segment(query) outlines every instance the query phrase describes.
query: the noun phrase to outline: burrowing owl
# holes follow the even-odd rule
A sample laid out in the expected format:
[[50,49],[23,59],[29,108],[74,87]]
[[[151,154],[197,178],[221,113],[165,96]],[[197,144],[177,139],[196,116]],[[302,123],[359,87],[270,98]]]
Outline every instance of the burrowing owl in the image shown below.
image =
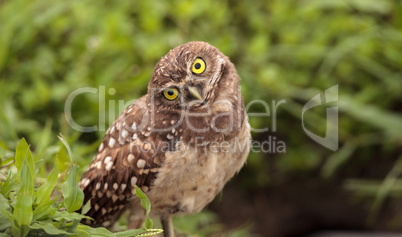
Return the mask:
[[85,203],[91,199],[91,208],[88,214],[94,219],[94,223],[110,227],[125,210],[131,210],[133,214],[128,226],[134,227],[142,222],[145,213],[140,207],[139,199],[135,197],[135,185],[141,188],[147,195],[151,203],[151,215],[160,217],[164,230],[165,236],[174,236],[171,217],[176,214],[191,214],[199,212],[220,192],[225,184],[244,164],[248,156],[250,143],[250,129],[239,86],[239,77],[233,64],[216,48],[205,42],[190,42],[170,50],[167,55],[161,58],[154,69],[148,87],[148,93],[129,106],[116,120],[106,133],[95,158],[79,184],[85,194]]

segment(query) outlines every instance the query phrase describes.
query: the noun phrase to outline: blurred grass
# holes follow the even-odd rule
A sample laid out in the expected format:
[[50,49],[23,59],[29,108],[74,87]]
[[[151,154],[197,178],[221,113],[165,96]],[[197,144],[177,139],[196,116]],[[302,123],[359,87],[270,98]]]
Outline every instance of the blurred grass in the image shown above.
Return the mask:
[[[359,176],[360,167],[370,166],[370,161],[380,159],[396,161],[402,145],[402,13],[402,2],[387,0],[348,0],[336,1],[326,0],[218,1],[206,0],[202,2],[185,0],[161,1],[92,1],[2,0],[0,4],[0,158],[4,160],[12,155],[20,137],[26,137],[35,152],[34,161],[39,163],[39,176],[45,177],[53,166],[55,154],[60,153],[60,143],[56,135],[62,132],[69,143],[81,173],[86,169],[105,131],[82,134],[72,129],[65,120],[64,105],[69,94],[79,88],[105,86],[106,92],[113,87],[117,93],[106,93],[105,124],[98,124],[100,113],[105,113],[99,106],[98,95],[89,93],[78,96],[72,105],[73,119],[82,126],[108,126],[117,116],[120,100],[126,101],[138,98],[146,92],[147,83],[156,62],[172,48],[191,40],[207,41],[217,47],[234,62],[242,78],[241,87],[246,103],[256,99],[267,101],[286,99],[277,112],[277,132],[272,131],[272,117],[250,117],[251,127],[269,127],[269,133],[253,133],[254,140],[265,140],[268,135],[273,135],[286,142],[286,154],[252,153],[241,178],[242,188],[262,188],[276,184],[269,174],[269,170],[276,170],[283,179],[295,175],[308,176],[318,171],[323,178],[333,178],[342,169]],[[339,101],[330,106],[339,106],[340,113],[339,128],[340,150],[334,153],[313,142],[301,129],[301,112],[304,104],[315,95],[337,84],[339,85]],[[324,137],[326,126],[325,105],[311,110],[305,119],[307,128]],[[65,172],[69,165],[68,155],[58,157],[60,172]],[[251,107],[251,112],[264,112],[263,108]],[[380,183],[375,189],[380,192]]]

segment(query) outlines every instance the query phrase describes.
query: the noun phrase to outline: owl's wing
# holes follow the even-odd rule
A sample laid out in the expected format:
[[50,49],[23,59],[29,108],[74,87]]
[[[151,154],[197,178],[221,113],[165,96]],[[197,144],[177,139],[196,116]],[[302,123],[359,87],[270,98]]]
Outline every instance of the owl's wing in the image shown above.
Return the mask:
[[139,186],[144,192],[149,190],[159,170],[161,163],[165,158],[163,153],[157,151],[155,144],[161,143],[161,137],[156,133],[152,133],[148,125],[149,117],[149,106],[147,106],[147,97],[144,96],[128,107],[116,120],[107,132],[98,150],[98,153],[88,169],[82,178],[79,184],[85,195],[84,204],[91,200],[91,208],[87,214],[95,220],[91,223],[95,225],[107,220],[113,220],[116,215],[120,215],[128,202],[135,197],[135,185]]

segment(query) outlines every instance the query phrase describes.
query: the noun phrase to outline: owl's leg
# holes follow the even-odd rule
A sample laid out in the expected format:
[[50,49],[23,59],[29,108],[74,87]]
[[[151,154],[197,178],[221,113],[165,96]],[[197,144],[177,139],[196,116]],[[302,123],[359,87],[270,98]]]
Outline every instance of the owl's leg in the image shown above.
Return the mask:
[[174,230],[171,216],[163,217],[161,217],[161,222],[164,232],[164,237],[174,237]]

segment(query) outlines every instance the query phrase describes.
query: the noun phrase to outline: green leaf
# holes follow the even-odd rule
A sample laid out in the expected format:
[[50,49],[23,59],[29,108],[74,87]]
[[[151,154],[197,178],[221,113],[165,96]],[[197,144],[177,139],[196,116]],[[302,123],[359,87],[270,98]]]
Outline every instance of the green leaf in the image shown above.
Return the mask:
[[91,206],[90,200],[89,200],[82,209],[81,214],[85,215],[89,210],[90,210]]
[[70,162],[73,163],[73,154],[69,145],[65,137],[64,137],[61,133],[59,137],[58,135],[58,137],[63,144],[66,148],[68,153],[69,159],[70,157]]
[[[0,166],[4,166],[9,164],[10,163],[15,160],[15,157],[9,157],[3,160],[1,160],[1,162]],[[1,148],[0,150],[1,152]]]
[[21,236],[26,236],[29,231],[29,226],[33,217],[32,203],[33,199],[34,189],[34,182],[31,175],[30,168],[28,164],[27,159],[25,159],[21,168],[21,178],[20,176],[21,187],[17,195],[16,202],[13,215],[15,220],[18,224],[19,230],[17,230],[15,225],[13,225],[13,232],[17,233]]
[[42,185],[37,191],[36,198],[36,202],[40,204],[48,202],[50,200],[51,194],[53,190],[57,183],[58,176],[59,170],[57,160],[56,161],[54,167],[54,168],[49,175],[47,179],[47,182]]
[[31,225],[32,230],[33,229],[40,230],[44,230],[47,234],[52,235],[56,235],[69,234],[65,230],[59,229],[52,224],[48,222],[39,222]]
[[13,178],[12,175],[12,174],[11,170],[10,170],[6,180],[3,184],[0,189],[0,193],[6,198],[8,198],[10,194],[12,187],[11,183]]
[[11,222],[14,220],[13,214],[9,211],[4,209],[0,209],[1,213]]
[[75,237],[81,237],[85,236],[88,237],[92,237],[89,233],[84,230],[82,230],[78,229],[78,226],[76,231],[75,233],[70,235],[70,236]]
[[[15,162],[17,169],[19,174],[21,171],[22,166],[25,159],[27,160],[27,162],[31,176],[32,180],[34,179],[34,163],[33,161],[31,152],[27,143],[25,139],[23,138],[22,138],[16,149]],[[19,178],[19,176],[16,177]]]
[[93,219],[91,218],[75,212],[68,213],[70,212],[64,211],[60,211],[53,214],[53,215],[48,218],[50,218],[56,221],[62,221],[64,220],[68,222],[71,222],[75,220],[80,220],[84,218],[89,219]]
[[88,226],[80,224],[80,225],[77,226],[76,235],[72,235],[75,236],[82,236],[83,234],[87,236],[104,237],[110,237],[117,236],[117,235],[104,228],[100,227],[101,228],[92,228]]
[[10,207],[9,202],[1,193],[0,195],[0,211],[1,209],[8,210],[9,210]]
[[15,166],[17,167],[18,172],[20,172],[25,158],[26,152],[29,147],[25,139],[26,138],[22,138],[16,148],[15,162]]
[[0,194],[0,231],[2,231],[12,226],[12,214],[8,211],[10,208],[9,202],[8,201],[4,196]]
[[42,219],[44,217],[51,216],[58,210],[55,208],[51,206],[60,198],[57,198],[50,201],[40,203],[35,209],[33,213],[33,219],[34,221]]
[[67,153],[66,149],[63,148],[65,147],[60,147],[59,151],[58,151],[57,155],[56,155],[59,168],[59,172],[65,172],[71,165],[71,163]]
[[79,188],[76,177],[77,170],[77,166],[75,165],[74,165],[69,172],[67,179],[64,183],[62,187],[64,200],[64,205],[66,208],[68,212],[73,212],[81,208],[84,199],[84,195],[83,191]]
[[[13,220],[12,227],[12,232],[13,236],[17,237],[21,236],[25,236],[22,231],[18,225],[18,223],[17,223],[14,221]],[[25,227],[24,229],[26,229]]]
[[149,217],[149,213],[151,209],[151,204],[148,198],[142,191],[138,186],[135,186],[136,194],[137,197],[141,199],[141,203],[142,207],[146,210],[146,214],[145,227],[146,229],[150,229],[153,228],[153,223],[151,219]]
[[65,228],[67,232],[71,233],[75,233],[78,225],[80,224],[80,220],[78,219],[74,220],[71,224],[70,222]]

